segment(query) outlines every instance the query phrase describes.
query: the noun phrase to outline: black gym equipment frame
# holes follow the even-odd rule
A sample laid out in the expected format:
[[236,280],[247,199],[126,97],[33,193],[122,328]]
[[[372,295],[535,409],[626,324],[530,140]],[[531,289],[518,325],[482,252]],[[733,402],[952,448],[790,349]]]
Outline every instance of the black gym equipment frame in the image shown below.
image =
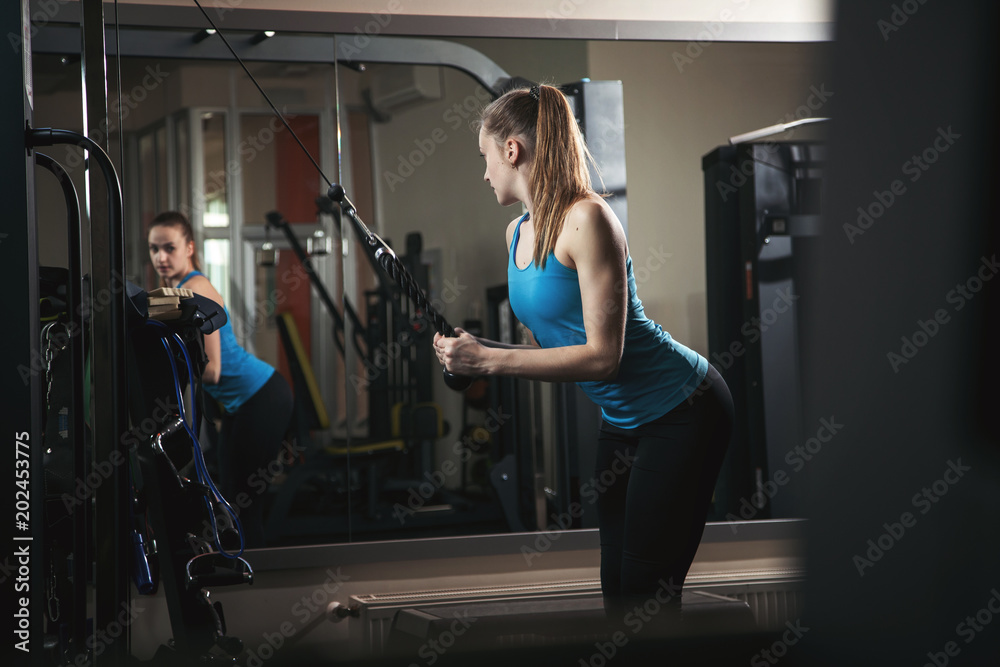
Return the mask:
[[[34,157],[26,151],[22,129],[31,125],[33,110],[33,86],[31,76],[31,39],[27,0],[0,4],[0,24],[3,34],[21,38],[0,56],[0,118],[8,130],[0,134],[0,158],[7,167],[0,189],[5,205],[5,215],[0,227],[0,253],[4,288],[9,292],[4,304],[8,325],[0,328],[0,347],[5,355],[2,389],[4,403],[0,416],[7,454],[4,466],[12,482],[24,481],[24,488],[7,486],[2,496],[5,522],[2,566],[4,570],[0,607],[6,623],[14,622],[11,651],[21,664],[38,663],[42,652],[43,566],[42,484],[41,407],[38,397],[43,383],[40,344],[37,238],[34,223]],[[25,476],[16,477],[18,469],[28,471]]]
[[[197,658],[208,662],[228,659],[212,652],[217,650],[234,657],[243,649],[241,641],[228,635],[221,604],[210,602],[204,588],[252,582],[252,569],[243,558],[224,559],[220,553],[198,553],[188,536],[197,530],[195,519],[202,514],[211,489],[181,477],[172,457],[177,455],[177,445],[170,454],[163,449],[163,440],[178,432],[181,421],[174,413],[161,416],[157,435],[142,441],[126,428],[113,441],[107,458],[96,457],[96,463],[109,462],[106,485],[119,475],[125,494],[115,495],[116,525],[110,540],[113,560],[125,578],[124,596],[107,626],[93,625],[96,630],[122,624],[122,609],[132,618],[130,584],[146,557],[144,546],[136,534],[132,515],[135,504],[144,505],[160,551],[158,577],[163,579],[174,643],[161,648],[156,659]],[[169,364],[162,364],[158,343],[165,334],[152,331],[145,321],[145,294],[120,277],[123,264],[113,275],[119,276],[117,285],[95,292],[88,310],[95,325],[103,310],[116,310],[103,302],[119,294],[123,300],[116,314],[123,336],[117,340],[123,355],[128,355],[129,382],[127,395],[134,423],[144,423],[158,405],[170,405]],[[44,127],[26,132],[27,147],[67,144],[84,148],[104,173],[110,229],[123,230],[121,190],[111,160],[94,141],[78,133]],[[74,539],[73,640],[55,652],[54,663],[82,655],[93,657],[117,644],[117,651],[128,655],[128,641],[106,642],[80,636],[79,627],[87,614],[79,609],[84,601],[89,550],[86,537],[81,542]],[[169,326],[167,336],[181,331],[190,356],[200,362],[191,372],[199,378],[205,361],[200,336],[220,328],[226,321],[222,310],[213,302],[197,295],[182,307],[183,319]],[[79,219],[75,196],[62,170],[48,157],[38,161],[61,177],[68,206],[71,229]],[[69,294],[78,295],[82,276],[69,275]],[[130,466],[117,464],[134,458],[138,463],[138,474]],[[77,447],[77,470],[84,456],[82,447]],[[124,384],[111,397],[125,397]],[[70,309],[79,319],[82,304]],[[103,581],[97,565],[96,589]],[[95,555],[100,558],[102,543],[95,544]],[[126,405],[117,405],[127,420]],[[73,435],[82,442],[83,429]],[[82,526],[90,524],[83,511]],[[180,451],[191,443],[182,439]],[[70,247],[79,250],[79,238]],[[93,494],[100,499],[101,487]],[[83,529],[77,523],[74,534]],[[78,270],[80,262],[70,261]]]
[[707,306],[710,362],[717,367],[732,392],[737,425],[721,475],[710,520],[800,517],[804,490],[794,481],[777,494],[768,490],[773,474],[788,462],[781,458],[805,440],[800,417],[804,360],[800,354],[799,312],[811,295],[800,293],[819,232],[820,193],[828,150],[822,142],[752,142],[716,148],[701,159],[705,185]]
[[[4,564],[15,574],[4,578],[6,618],[15,620],[15,656],[26,664],[41,664],[45,658],[44,631],[47,553],[44,526],[44,465],[41,422],[44,396],[41,390],[45,371],[41,354],[40,330],[38,244],[34,205],[34,146],[64,141],[58,132],[40,133],[31,130],[34,100],[31,66],[32,29],[27,0],[15,3],[4,3],[0,18],[4,33],[18,38],[1,65],[3,123],[14,131],[2,133],[0,152],[6,165],[22,165],[23,169],[11,169],[4,179],[5,222],[2,231],[4,284],[11,294],[6,301],[9,326],[1,327],[0,344],[9,356],[4,377],[3,433],[9,440],[16,491],[9,494],[11,532]],[[101,379],[102,391],[93,397],[93,426],[97,456],[119,451],[118,434],[124,433],[122,341],[125,328],[120,309],[125,295],[113,288],[123,265],[120,239],[121,211],[117,179],[99,145],[85,138],[91,158],[103,170],[106,190],[102,193],[94,179],[95,192],[89,198],[91,219],[106,223],[93,225],[90,249],[93,285],[107,285],[108,304],[92,318],[95,345],[91,359],[94,376]],[[101,582],[94,601],[94,628],[109,627],[119,613],[119,603],[127,598],[128,567],[124,561],[121,502],[128,478],[113,468],[98,495],[94,526],[98,549],[97,580]],[[90,30],[103,9],[99,2],[84,2],[84,41],[88,57],[99,51],[101,64],[84,69],[88,90],[96,90],[91,84],[104,69],[103,20],[97,30]],[[107,642],[99,662],[121,663],[127,654],[127,640]],[[87,584],[87,555],[76,553],[84,565],[75,564],[77,591],[72,610],[75,614]],[[77,655],[87,643],[81,620],[74,621],[71,633]]]
[[[24,170],[13,169],[4,180],[5,222],[2,233],[5,286],[12,291],[6,301],[9,326],[1,327],[0,344],[9,356],[4,382],[4,432],[9,438],[16,493],[9,493],[11,534],[2,567],[15,576],[3,576],[5,612],[14,624],[16,664],[125,664],[130,657],[131,579],[136,566],[130,561],[132,488],[128,465],[117,465],[130,459],[125,359],[129,343],[126,328],[126,281],[124,277],[123,199],[117,173],[106,151],[107,87],[104,17],[101,0],[84,0],[81,5],[83,75],[88,135],[52,128],[33,129],[32,33],[28,0],[22,0],[0,9],[0,26],[17,39],[2,64],[3,122],[22,131],[4,132],[0,150],[7,165],[23,163]],[[36,163],[58,177],[66,201],[70,251],[64,318],[71,351],[71,411],[65,427],[69,444],[70,469],[60,469],[79,484],[92,485],[87,473],[100,468],[101,479],[68,512],[73,525],[57,552],[47,530],[45,445],[41,423],[47,394],[43,387],[47,370],[42,349],[37,227],[34,206],[34,169]],[[88,179],[87,208],[90,225],[89,294],[84,295],[80,203],[66,171],[49,156],[34,153],[35,148],[54,145],[74,145],[87,152],[86,168],[99,167],[103,179]],[[226,632],[216,605],[204,609],[168,603],[179,648],[195,649],[201,658]],[[184,562],[185,581],[167,593],[184,600],[200,594],[201,586],[235,583],[212,567],[200,572],[195,559]],[[69,600],[54,600],[57,572],[72,580]],[[50,601],[69,617],[69,623],[55,624]],[[83,405],[84,382],[95,380],[89,406]],[[89,344],[89,377],[83,371],[83,345]],[[93,585],[93,606],[88,618],[87,589]],[[159,472],[152,467],[146,479],[154,484]],[[83,444],[92,433],[93,453]],[[84,336],[84,319],[89,321],[91,336]],[[54,562],[57,553],[73,565]],[[166,563],[165,573],[174,574],[173,563]],[[89,433],[83,419],[89,407]]]
[[[74,480],[86,479],[88,471],[87,447],[89,440],[86,428],[83,384],[85,380],[85,352],[88,344],[83,313],[83,274],[82,233],[79,197],[70,176],[60,164],[46,154],[35,152],[35,163],[52,173],[57,179],[63,192],[67,212],[68,264],[64,323],[68,340],[64,348],[70,356],[68,387],[62,390],[70,395],[68,422],[64,438],[54,438],[46,429],[46,457],[51,456],[64,463],[68,460],[71,470],[65,469],[58,472],[71,472]],[[49,506],[63,504],[48,487],[48,477],[53,474],[46,459],[46,507],[43,514],[47,533],[43,537],[49,559],[57,553],[74,555],[64,566],[66,579],[87,582],[89,575],[89,558],[76,555],[88,553],[92,520],[88,503],[79,502],[66,512],[71,522],[69,540],[63,540],[61,552],[52,545],[59,544],[59,534],[55,527],[57,520]],[[57,642],[56,650],[66,658],[86,644],[86,596],[83,588],[73,588],[69,593],[69,604],[59,603],[60,612],[69,610],[68,632]],[[48,570],[59,574],[59,563],[49,562]],[[50,416],[47,420],[47,428],[54,422]],[[70,483],[72,493],[76,493],[75,485]],[[42,409],[52,411],[52,405]],[[49,595],[57,594],[50,590]]]

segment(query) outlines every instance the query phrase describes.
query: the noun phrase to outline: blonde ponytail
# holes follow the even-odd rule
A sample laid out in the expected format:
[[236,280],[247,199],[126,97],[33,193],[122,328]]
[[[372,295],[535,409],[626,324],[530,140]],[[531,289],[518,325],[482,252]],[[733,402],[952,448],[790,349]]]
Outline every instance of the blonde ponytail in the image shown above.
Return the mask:
[[509,91],[486,108],[482,113],[483,130],[500,143],[513,136],[522,136],[532,160],[531,191],[535,237],[533,260],[540,268],[544,268],[548,256],[553,250],[569,209],[577,202],[594,193],[589,168],[596,163],[587,148],[567,98],[557,87],[542,85]]

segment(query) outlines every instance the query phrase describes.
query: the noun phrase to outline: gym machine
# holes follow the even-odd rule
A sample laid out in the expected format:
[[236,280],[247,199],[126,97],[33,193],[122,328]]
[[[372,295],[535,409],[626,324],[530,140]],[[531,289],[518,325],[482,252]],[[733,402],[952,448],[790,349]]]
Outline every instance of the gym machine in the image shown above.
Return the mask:
[[[11,550],[3,562],[14,574],[3,578],[5,611],[15,624],[13,653],[19,664],[125,664],[130,656],[129,627],[143,610],[135,598],[156,592],[162,583],[170,617],[170,641],[162,646],[154,662],[174,664],[176,658],[229,663],[243,649],[240,640],[228,634],[221,604],[209,601],[208,589],[253,581],[250,563],[223,547],[217,531],[213,530],[214,548],[198,538],[200,517],[215,526],[215,510],[225,503],[206,474],[195,436],[198,420],[192,403],[190,422],[184,418],[183,387],[194,398],[204,361],[202,336],[225,323],[225,314],[211,301],[191,295],[178,301],[175,315],[168,324],[148,318],[146,293],[124,278],[122,194],[116,170],[100,142],[74,131],[32,127],[33,91],[30,62],[32,29],[27,2],[9,3],[0,12],[0,22],[21,40],[5,58],[2,68],[5,91],[22,90],[22,95],[4,95],[3,122],[24,132],[5,132],[1,152],[6,164],[24,164],[3,183],[9,210],[3,234],[6,285],[12,289],[2,341],[12,372],[5,375],[3,422],[12,442],[17,495],[13,494]],[[34,202],[35,165],[56,177],[65,201],[69,245],[68,268],[40,267]],[[66,168],[39,148],[77,146],[87,154],[89,238],[81,230],[81,202]],[[104,66],[104,30],[100,3],[84,3],[84,48]],[[186,477],[185,467],[196,469],[195,482]]]
[[736,409],[734,438],[721,473],[711,520],[781,518],[799,516],[803,491],[796,483],[778,486],[773,474],[790,466],[784,457],[803,445],[807,435],[801,423],[801,362],[799,354],[799,311],[808,296],[799,291],[819,229],[820,195],[827,148],[820,142],[757,141],[722,146],[705,155],[702,161],[705,187],[707,298],[710,362],[720,371],[731,391]]
[[[312,265],[311,257],[296,236],[292,225],[277,211],[266,215],[267,228],[282,232],[331,318],[334,345],[347,364],[349,348],[363,367],[360,371],[348,370],[353,388],[365,388],[368,399],[367,433],[351,433],[321,449],[310,445],[309,430],[329,427],[306,354],[296,342],[294,323],[286,313],[277,318],[296,393],[297,438],[310,464],[296,467],[278,490],[268,521],[268,534],[273,538],[291,538],[312,534],[331,538],[342,533],[384,531],[399,527],[391,496],[421,482],[420,475],[433,467],[429,443],[447,433],[439,407],[432,401],[430,325],[424,312],[414,308],[372,253],[364,253],[378,281],[374,289],[366,291],[364,315],[360,315],[345,298],[342,316]],[[293,516],[294,496],[318,480],[321,486],[323,513],[313,516]],[[406,254],[398,258],[405,270],[426,280],[426,266],[420,261],[420,234],[408,235]],[[348,488],[364,491],[359,513],[349,516],[347,499],[330,499]],[[331,215],[339,231],[341,216],[327,196],[316,198],[321,213]],[[406,478],[392,482],[385,481],[386,471],[393,463]],[[423,522],[415,521],[411,527],[420,528]]]

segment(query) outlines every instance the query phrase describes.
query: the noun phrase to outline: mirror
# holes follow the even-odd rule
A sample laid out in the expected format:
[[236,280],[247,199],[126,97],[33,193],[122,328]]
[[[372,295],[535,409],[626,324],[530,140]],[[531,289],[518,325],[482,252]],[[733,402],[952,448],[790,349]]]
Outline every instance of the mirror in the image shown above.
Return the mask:
[[[173,207],[190,212],[208,274],[228,304],[237,337],[247,350],[279,370],[300,399],[289,438],[273,466],[264,470],[268,543],[274,546],[594,527],[591,449],[600,415],[571,387],[523,381],[479,380],[464,394],[447,389],[429,345],[433,332],[424,314],[371,260],[370,246],[343,212],[315,203],[328,185],[237,64],[222,59],[198,60],[131,55],[122,58],[123,121],[123,177],[129,221],[126,231],[128,278],[141,286],[154,286],[143,230],[157,212]],[[362,221],[389,244],[448,323],[515,343],[523,335],[506,304],[504,228],[521,211],[501,208],[484,182],[473,121],[491,96],[476,80],[456,69],[400,64],[336,65],[332,41],[312,61],[253,61],[250,69],[330,180],[343,184]],[[708,357],[703,156],[739,133],[802,117],[829,115],[826,43],[711,43],[692,58],[687,43],[522,39],[452,39],[490,59],[510,75],[547,83],[622,81],[624,124],[587,141],[623,145],[628,167],[628,242],[645,311],[677,339]],[[79,63],[41,53],[34,61],[40,122],[72,129],[80,120],[48,111],[79,92]],[[264,223],[275,210],[307,253],[316,282],[309,276],[284,231]],[[822,138],[819,126],[798,129],[779,138]],[[278,257],[259,266],[260,250],[274,248]],[[724,521],[740,499],[709,518]],[[300,37],[278,35],[289,44]]]
[[[593,145],[621,142],[628,157],[628,234],[640,294],[648,314],[681,341],[708,357],[705,281],[705,182],[700,159],[734,135],[751,129],[829,113],[823,44],[712,44],[689,62],[675,56],[688,53],[686,44],[467,39],[455,40],[485,55],[514,77],[551,83],[623,81],[625,126],[612,125],[588,141]],[[517,343],[520,334],[505,300],[506,266],[504,228],[521,210],[503,210],[483,182],[474,121],[490,95],[468,75],[455,69],[371,63],[361,72],[340,67],[340,119],[352,128],[343,137],[364,136],[349,152],[371,155],[371,165],[344,160],[369,204],[358,209],[401,256],[410,253],[429,296],[452,325],[480,329],[484,335]],[[401,456],[408,464],[372,481],[380,490],[357,508],[370,514],[356,520],[353,539],[367,539],[366,531],[388,512],[397,518],[396,539],[454,533],[456,521],[463,535],[492,530],[540,531],[596,527],[592,462],[600,414],[574,386],[490,378],[463,396],[446,388],[435,365],[421,382],[451,430],[431,443],[412,442]],[[754,518],[771,517],[752,491],[722,494],[710,520],[734,519],[744,497],[755,506]],[[390,299],[393,327],[379,349],[389,349],[409,329],[398,293]],[[815,126],[784,133],[780,140],[822,139],[822,128]],[[369,420],[378,420],[375,404],[384,399],[379,387],[369,393]],[[728,475],[753,476],[748,463],[745,470],[729,469]],[[353,433],[362,442],[371,435],[361,427]],[[345,300],[360,299],[358,292],[345,292]],[[419,371],[419,360],[401,364]],[[382,415],[400,406],[381,406]]]

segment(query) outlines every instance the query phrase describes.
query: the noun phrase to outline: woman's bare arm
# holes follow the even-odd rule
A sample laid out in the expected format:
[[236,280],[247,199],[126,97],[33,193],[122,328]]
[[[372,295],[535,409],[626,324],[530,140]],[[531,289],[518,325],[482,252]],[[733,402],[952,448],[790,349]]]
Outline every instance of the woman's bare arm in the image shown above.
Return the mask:
[[561,261],[577,271],[580,284],[586,340],[584,344],[550,348],[488,345],[465,332],[456,338],[435,338],[440,357],[450,372],[465,375],[501,375],[548,381],[571,381],[612,380],[616,377],[624,343],[627,289],[625,291],[627,249],[622,227],[608,206],[594,198],[577,203],[567,217],[556,251]]
[[[202,375],[202,379],[204,383],[213,385],[218,383],[221,376],[221,347],[219,330],[217,330],[204,336],[205,351],[208,361]],[[193,276],[185,285],[195,293],[211,299],[220,305],[224,306],[222,297],[205,276]]]

